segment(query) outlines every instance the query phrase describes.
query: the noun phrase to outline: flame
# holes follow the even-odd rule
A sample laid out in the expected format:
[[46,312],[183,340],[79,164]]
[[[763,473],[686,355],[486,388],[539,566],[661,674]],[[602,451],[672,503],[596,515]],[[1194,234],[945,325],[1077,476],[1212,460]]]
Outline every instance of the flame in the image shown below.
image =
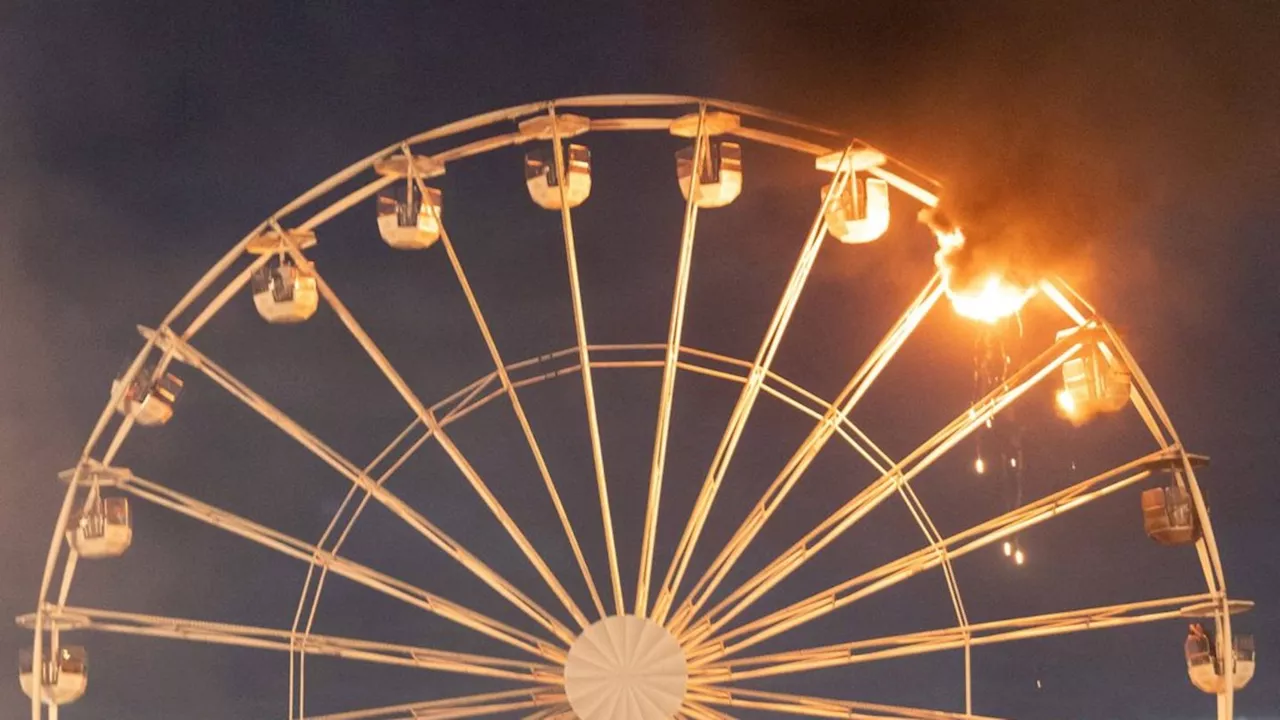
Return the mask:
[[1077,414],[1079,410],[1074,397],[1068,389],[1063,388],[1056,394],[1056,399],[1058,407],[1062,413],[1068,416],[1073,416]]
[[961,285],[957,283],[954,257],[965,247],[965,237],[959,227],[946,230],[935,229],[939,249],[935,255],[935,262],[942,274],[945,290],[957,313],[968,318],[991,324],[1017,313],[1036,292],[1035,286],[1026,287],[1008,280],[1001,271],[992,269]]

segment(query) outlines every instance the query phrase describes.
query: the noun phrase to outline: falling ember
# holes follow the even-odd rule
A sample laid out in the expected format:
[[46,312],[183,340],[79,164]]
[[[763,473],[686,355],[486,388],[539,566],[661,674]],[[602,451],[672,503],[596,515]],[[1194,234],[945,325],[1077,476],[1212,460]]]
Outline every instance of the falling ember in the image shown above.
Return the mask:
[[1000,266],[973,268],[977,261],[967,247],[964,233],[936,210],[921,216],[935,234],[939,248],[935,255],[935,262],[941,274],[945,291],[957,313],[968,318],[991,324],[1017,313],[1036,292],[1035,285],[1023,285],[1012,281]]

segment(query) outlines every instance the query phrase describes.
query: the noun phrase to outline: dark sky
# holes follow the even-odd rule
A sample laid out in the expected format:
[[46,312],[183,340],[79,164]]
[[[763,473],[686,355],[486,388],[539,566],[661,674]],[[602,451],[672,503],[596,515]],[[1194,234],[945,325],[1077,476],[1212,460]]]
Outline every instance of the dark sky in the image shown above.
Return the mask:
[[[948,203],[990,238],[1035,263],[1067,273],[1125,334],[1191,449],[1213,456],[1205,484],[1232,594],[1259,602],[1240,623],[1258,636],[1260,672],[1238,703],[1242,717],[1275,717],[1280,698],[1275,468],[1280,467],[1276,249],[1280,155],[1280,5],[1273,3],[849,3],[633,3],[563,12],[559,4],[219,3],[0,3],[0,466],[5,468],[0,516],[0,616],[30,611],[61,490],[53,475],[72,464],[123,359],[136,348],[135,323],[154,324],[208,265],[267,214],[341,167],[404,136],[485,110],[552,97],[611,92],[691,93],[756,103],[848,130],[949,182]],[[171,427],[135,435],[121,460],[140,474],[314,541],[345,490],[341,480],[188,370],[189,390]],[[593,342],[654,342],[663,339],[682,207],[670,173],[671,138],[593,138],[597,189],[579,214],[584,283]],[[977,712],[1022,717],[1205,718],[1212,705],[1183,676],[1179,623],[989,649],[978,656]],[[446,216],[508,361],[572,344],[557,218],[527,202],[512,150],[446,175]],[[137,507],[138,543],[124,558],[84,569],[73,603],[280,627],[290,622],[302,567],[153,508]],[[734,208],[703,214],[687,343],[749,358],[754,351],[817,200],[817,181],[801,159],[763,150],[747,157],[748,187]],[[406,260],[379,243],[364,205],[323,231],[314,258],[425,399],[436,399],[489,367],[440,250]],[[327,312],[302,329],[265,328],[245,298],[238,298],[197,344],[360,463],[411,418]],[[1191,555],[1157,551],[1139,533],[1134,492],[1026,537],[1033,563],[1019,574],[992,557],[958,568],[975,617],[990,619],[1197,590]],[[897,197],[894,231],[870,249],[824,248],[778,368],[825,395],[836,390],[930,272],[930,240]],[[90,635],[94,679],[88,696],[64,718],[276,717],[284,713],[284,656]],[[969,400],[974,330],[940,311],[857,418],[893,455]],[[392,486],[540,599],[547,595],[493,525],[437,449],[414,459]],[[598,380],[610,467],[634,547],[651,439],[656,378]],[[1066,484],[1069,463],[1098,468],[1142,450],[1131,417],[1075,433],[1040,410],[1024,413],[1032,496]],[[504,607],[384,511],[371,509],[352,540],[353,557],[498,614]],[[514,477],[505,488],[558,563],[557,529],[509,412],[496,404],[457,434],[486,477]],[[786,686],[801,692],[957,710],[956,658],[816,675]],[[472,638],[335,579],[321,608],[319,631],[465,649]],[[583,527],[595,522],[576,381],[529,390],[530,413]],[[949,624],[940,577],[907,584],[795,639],[796,646]],[[467,686],[432,675],[316,661],[316,711],[434,697]],[[669,477],[674,506],[692,497],[734,396],[725,386],[689,380]],[[747,430],[739,487],[707,535],[728,534],[755,484],[768,481],[809,426],[773,404]],[[900,506],[828,551],[786,598],[918,547],[920,539]],[[846,449],[831,449],[760,544],[776,550],[849,494],[834,484],[856,466],[855,487],[870,479]],[[923,480],[922,499],[975,518],[1001,511],[999,494],[964,472],[964,457]],[[0,683],[0,717],[18,717],[24,705],[15,683]],[[1047,314],[1028,311],[1027,346],[1052,334]],[[1,649],[13,650],[30,637],[11,629]],[[604,555],[592,550],[593,572],[604,578]],[[922,376],[941,389],[921,394]]]

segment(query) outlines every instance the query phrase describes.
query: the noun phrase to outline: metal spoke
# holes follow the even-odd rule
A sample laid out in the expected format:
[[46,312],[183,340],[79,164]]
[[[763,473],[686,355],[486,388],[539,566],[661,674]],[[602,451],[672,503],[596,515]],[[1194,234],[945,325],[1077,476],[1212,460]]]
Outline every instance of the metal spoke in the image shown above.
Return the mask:
[[[293,631],[197,620],[79,607],[57,608],[49,604],[45,609],[47,618],[64,628],[61,632],[78,631],[95,631],[283,651],[300,649],[312,654],[344,658],[364,662],[420,668],[437,671],[545,684],[561,684],[563,680],[560,669],[556,666],[464,653],[333,636],[315,635],[299,640]],[[23,624],[32,616],[25,616],[18,621]]]
[[731,716],[714,709],[703,703],[686,696],[686,698],[682,706],[688,717],[694,720],[737,720]]
[[531,714],[524,716],[521,720],[567,720],[574,716],[568,703],[563,703],[543,709]]
[[[572,633],[544,609],[513,586],[508,581],[394,494],[377,484],[349,461],[189,344],[168,333],[158,336],[158,343],[174,351],[177,359],[198,370],[285,432],[353,483],[359,486],[435,545],[457,561],[518,608],[568,644],[574,637]],[[438,440],[441,431],[434,417],[431,426]]]
[[457,718],[480,717],[555,704],[563,701],[564,694],[554,688],[531,687],[522,689],[478,694],[438,700],[402,704],[316,716],[312,716],[309,720],[442,720]]
[[986,716],[981,716],[874,703],[851,701],[800,695],[735,688],[714,688],[698,689],[694,695],[704,703],[712,705],[749,708],[800,716],[831,718],[850,718],[858,720],[997,720]]
[[687,299],[698,213],[697,200],[707,143],[706,124],[707,107],[702,103],[699,109],[689,190],[686,202],[669,329],[665,352],[657,421],[650,473],[649,488],[641,547],[640,565],[633,615],[646,616],[648,612],[648,601],[671,416]]
[[[290,654],[290,691],[289,704],[291,716],[296,706],[298,717],[305,717],[305,651]],[[441,426],[447,425],[475,406],[472,404],[476,397],[488,384],[490,377],[475,382],[454,395],[433,407],[434,411],[462,396],[441,419]],[[377,477],[376,485],[381,487],[433,435],[429,428]],[[367,490],[348,518],[329,552],[336,556],[372,497]],[[362,470],[366,476],[371,476],[375,468],[422,423],[417,417]],[[328,566],[321,568],[311,600],[311,606],[302,636],[304,640],[311,634],[328,573]],[[339,519],[355,497],[359,487],[353,483],[316,546],[323,549],[327,540],[336,528]],[[314,561],[308,569],[295,614],[292,631],[297,632],[317,565]],[[296,699],[294,683],[297,678]]]
[[579,356],[594,470],[599,498],[604,537],[609,566],[616,613],[621,614],[625,611],[619,566],[599,428],[590,354],[588,343],[571,210],[568,202],[566,165],[561,144],[561,135],[554,105],[550,105],[547,110],[552,131],[552,150],[560,199],[560,213]]
[[839,196],[851,179],[850,164],[845,161],[853,149],[853,143],[845,149],[838,169],[814,219],[788,283],[758,351],[746,383],[732,412],[662,585],[652,615],[658,623],[665,622],[713,503],[770,366],[778,349],[827,231],[825,214],[833,199]]
[[936,274],[853,375],[845,387],[794,453],[694,588],[671,623],[674,632],[679,633],[684,629],[685,623],[699,611],[814,460],[901,347],[932,308],[942,293],[941,278]]
[[[1077,508],[1145,480],[1159,469],[1177,461],[1178,453],[1161,450],[1111,469],[937,542],[805,598],[779,610],[701,643],[703,659],[727,656],[811,621],[921,573],[985,547]],[[724,623],[718,622],[704,630],[710,632]]]
[[[440,231],[440,238],[460,286],[466,297],[474,318],[489,351],[499,379],[510,400],[513,411],[516,416],[580,569],[585,583],[601,618],[606,614],[596,586],[560,496],[528,419],[516,388],[512,383],[489,326],[480,308],[473,290],[456,253],[445,225],[437,210],[432,206],[432,212]],[[580,609],[569,599],[566,606],[582,628],[589,624]],[[428,197],[428,191],[422,178],[415,170],[412,175],[422,198]],[[406,147],[405,153],[411,170],[415,168],[411,155]]]
[[1079,338],[1072,336],[1055,342],[1050,348],[1027,364],[997,388],[916,449],[780,555],[772,562],[735,590],[707,614],[708,620],[735,603],[726,614],[713,621],[721,625],[744,610],[758,598],[819,552],[883,501],[894,494],[899,486],[906,484],[986,421],[998,413],[1076,354],[1081,347]]
[[104,486],[111,486],[209,525],[220,528],[304,562],[322,564],[335,573],[377,591],[428,611],[553,662],[564,662],[564,651],[538,637],[512,627],[451,601],[282,533],[135,475],[123,468],[108,468],[92,462],[86,471]]
[[[313,268],[283,229],[276,225],[276,230],[288,245],[288,250],[300,267],[310,267],[320,294],[404,400],[432,432],[435,440],[450,458],[555,595],[577,620],[585,624],[585,619],[578,608],[544,560],[460,450],[440,427],[434,413],[422,403],[328,284]],[[529,607],[542,616],[539,620],[568,642],[574,637],[560,622],[540,608]],[[520,603],[532,602],[524,597]]]
[[1015,618],[971,625],[890,636],[724,661],[697,670],[690,679],[691,687],[768,677],[963,648],[966,642],[976,646],[1196,616],[1204,612],[1205,603],[1214,600],[1210,594],[1205,593]]

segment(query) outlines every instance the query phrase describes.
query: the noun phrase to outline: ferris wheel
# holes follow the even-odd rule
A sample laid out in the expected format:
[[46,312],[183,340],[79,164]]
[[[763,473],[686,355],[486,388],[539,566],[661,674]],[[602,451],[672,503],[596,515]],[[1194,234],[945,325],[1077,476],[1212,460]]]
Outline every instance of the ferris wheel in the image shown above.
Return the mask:
[[[1115,328],[1059,277],[1020,283],[993,270],[961,283],[949,261],[966,237],[936,216],[940,185],[866,142],[753,106],[685,96],[615,95],[570,98],[497,110],[429,130],[378,151],[295,198],[238,241],[154,327],[140,327],[143,346],[117,379],[77,464],[60,476],[68,487],[55,524],[36,609],[17,621],[35,632],[18,674],[37,720],[76,700],[92,705],[86,649],[101,632],[277,652],[289,685],[277,714],[331,720],[505,716],[599,720],[757,716],[941,719],[985,717],[975,654],[1075,635],[1122,633],[1148,623],[1193,628],[1183,648],[1190,683],[1215,697],[1218,719],[1232,718],[1233,696],[1254,674],[1253,639],[1232,631],[1233,616],[1252,604],[1229,598],[1210,517],[1195,473],[1205,459],[1185,449],[1159,399]],[[127,441],[181,422],[195,384],[247,407],[274,441],[301,446],[346,484],[319,537],[300,537],[147,475],[145,450],[120,463]],[[305,575],[296,597],[278,599],[293,623],[276,627],[95,606],[91,597],[71,602],[78,567],[111,562],[135,545],[159,542],[150,527],[132,522],[140,506],[161,508],[261,547]],[[202,330],[246,296],[273,332],[328,312],[354,342],[411,421],[364,465],[271,399],[272,391],[230,373]],[[994,558],[1008,571],[1037,562],[1029,540],[1043,527],[1075,524],[1088,506],[1123,503],[1151,552],[1185,550],[1179,576],[1195,591],[992,618],[965,591],[988,582],[969,559]],[[675,153],[625,173],[663,175],[677,225],[667,303],[613,302],[614,313],[659,315],[667,335],[602,344],[587,287],[583,246],[607,244],[615,233],[587,240],[579,218],[598,196],[628,191],[601,181],[602,148],[641,138]],[[519,311],[565,328],[573,342],[513,356],[498,329],[503,313],[471,280],[486,255],[466,252],[472,230],[445,208],[458,201],[449,180],[472,162],[502,163],[518,178],[522,155],[524,207],[501,211],[557,218],[560,243],[530,251],[556,259],[560,274],[535,278],[541,293],[557,293],[562,316],[544,317],[538,303]],[[794,242],[769,245],[771,263],[789,269],[751,356],[692,345],[687,328],[708,296],[693,294],[695,249],[716,217],[728,216],[752,194],[751,172],[803,193],[780,192],[773,202],[805,205]],[[409,258],[447,270],[465,303],[465,317],[431,325],[434,345],[465,332],[488,358],[461,387],[429,396],[410,380],[402,359],[338,293],[347,262],[325,260],[326,245],[358,241],[362,253]],[[825,348],[786,348],[814,269],[837,253],[863,254],[894,227],[927,233],[914,217],[923,211],[938,245],[931,275],[858,358]],[[490,689],[365,708],[316,708],[307,667],[318,659],[412,668],[434,678],[478,678]],[[979,337],[972,394],[919,441],[890,440],[864,405],[928,419],[946,376],[967,383],[970,368],[894,368],[909,341],[928,352],[940,317],[959,313]],[[1023,480],[1036,469],[1020,433],[1037,413],[1050,416],[1063,436],[1125,415],[1144,431],[1145,441],[1124,442],[1119,461],[1046,484]],[[934,709],[814,693],[807,676],[936,657],[948,658],[950,706]],[[448,625],[454,632],[384,640],[323,633],[325,591],[346,582]],[[347,553],[348,541],[369,526],[374,507],[435,554],[430,559],[476,581],[465,587],[419,585]],[[485,527],[447,533],[441,518],[449,508],[412,502],[390,479],[423,447],[432,448],[484,507]],[[830,623],[900,585],[936,593],[950,620],[904,632],[876,632],[893,622]],[[910,520],[897,539],[912,549],[861,566],[840,559],[841,542],[893,506]],[[498,481],[483,461],[484,447],[458,440],[470,428],[515,421],[510,437],[531,470]],[[980,483],[997,476],[1011,489],[988,516],[928,501],[929,487]],[[642,469],[606,461],[616,414],[645,428]],[[787,351],[841,372],[838,392],[821,394],[778,368]],[[681,392],[713,385],[732,402],[697,413],[697,433],[679,409]],[[745,257],[718,250],[711,269],[721,285],[734,283]],[[583,451],[577,478],[551,447],[572,431]],[[619,378],[644,378],[623,409],[603,410]],[[369,227],[364,239],[325,234],[352,216]],[[1016,353],[1000,334],[1028,314]],[[553,390],[574,400],[539,412]],[[868,481],[814,484],[812,476],[855,477]],[[806,168],[808,175],[770,170],[770,162]],[[499,545],[519,563],[485,559]],[[875,395],[881,383],[899,383],[890,400]],[[785,461],[769,466],[757,450],[772,450]],[[801,339],[842,334],[837,323]],[[729,236],[753,229],[749,223],[718,228]],[[534,494],[544,517],[527,521]],[[590,280],[608,290],[629,279]]]

